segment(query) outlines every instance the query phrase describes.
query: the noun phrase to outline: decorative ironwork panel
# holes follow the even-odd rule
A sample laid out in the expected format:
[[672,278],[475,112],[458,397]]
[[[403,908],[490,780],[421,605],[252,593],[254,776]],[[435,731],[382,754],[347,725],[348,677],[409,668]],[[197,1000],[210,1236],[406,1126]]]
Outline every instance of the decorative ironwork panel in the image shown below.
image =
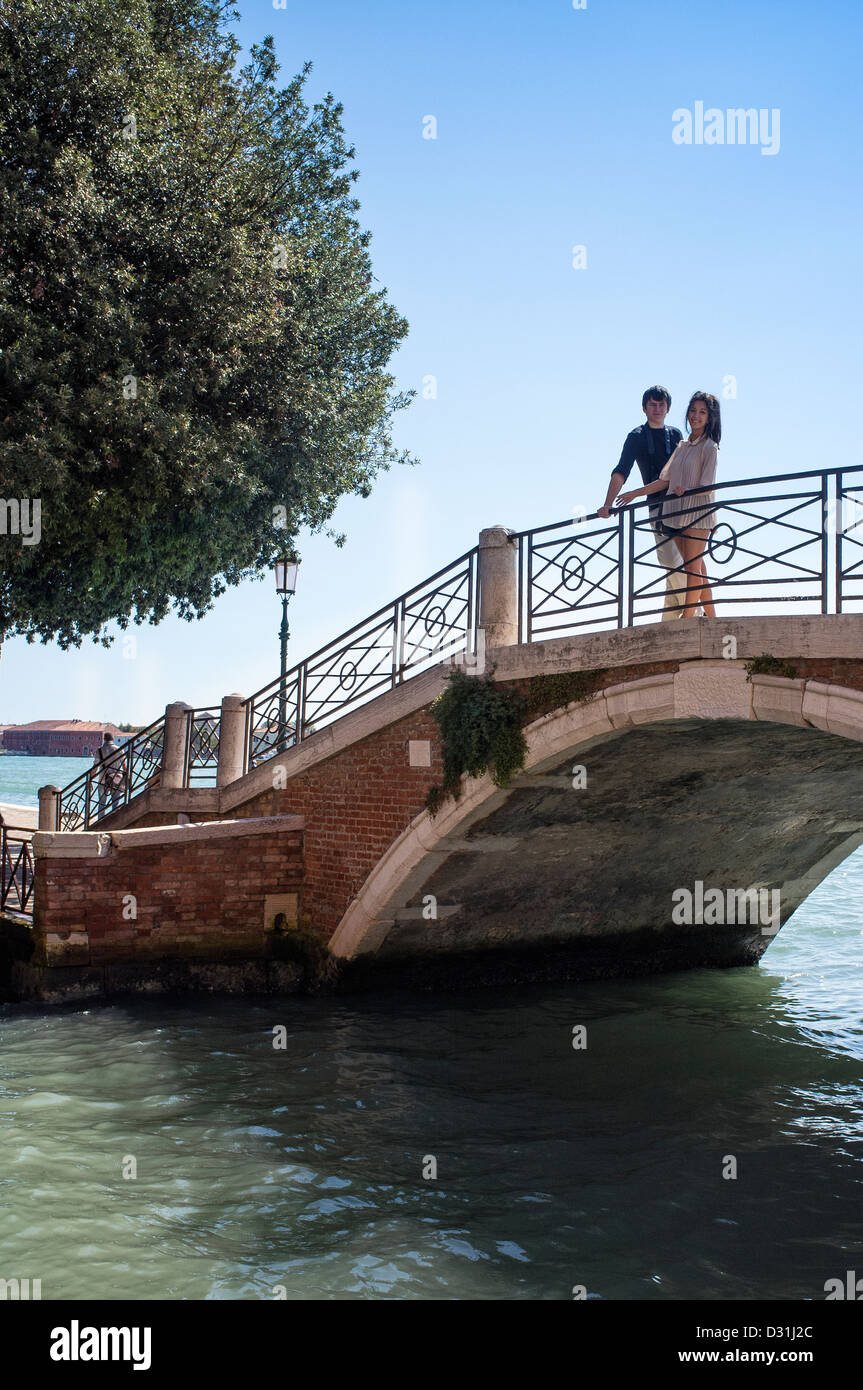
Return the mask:
[[159,785],[163,753],[165,728],[163,718],[134,736],[123,748],[126,766],[125,788],[127,801],[146,789]]
[[35,870],[32,845],[32,832],[26,829],[0,825],[0,911],[32,918],[33,908],[32,902],[35,876]]
[[844,485],[845,475],[839,474],[838,501],[831,516],[836,534],[837,611],[850,613],[863,611],[863,478],[855,485]]
[[246,768],[252,767],[289,747],[352,708],[400,682],[405,673],[476,647],[477,617],[477,550],[472,550],[332,642],[246,701]]
[[436,662],[467,649],[474,632],[475,558],[473,552],[464,564],[450,573],[437,576],[401,599],[398,673],[401,679],[406,671],[417,668],[426,662]]
[[61,831],[86,830],[96,817],[95,808],[97,806],[98,790],[93,769],[89,769],[61,790],[58,800],[58,816],[57,829]]
[[285,682],[278,681],[247,702],[246,767],[251,768],[296,743],[302,668],[296,668],[287,674]]
[[389,614],[373,625],[367,625],[354,637],[328,647],[305,664],[304,725],[320,725],[347,708],[393,685],[397,674],[396,662],[398,605],[394,605]]
[[125,742],[110,759],[87,770],[60,792],[57,828],[62,831],[85,830],[151,786],[158,785],[161,767],[164,738],[164,719],[160,719]]
[[[677,500],[687,511],[688,526],[697,530],[700,518],[714,522],[707,541],[705,565],[715,607],[729,612],[733,606],[758,603],[761,611],[770,611],[771,606],[792,603],[813,612],[826,610],[826,579],[823,550],[823,500],[820,479],[818,489],[788,490],[787,484],[778,479],[774,488],[765,482],[747,489],[733,484],[733,490],[716,489],[714,500],[698,505],[697,493]],[[656,621],[663,611],[668,571],[657,555],[657,539],[647,515],[634,513],[632,597],[632,617]],[[681,554],[676,570],[681,574],[686,571]],[[671,538],[669,545],[677,552],[676,542]]]
[[571,522],[527,533],[520,540],[527,543],[525,641],[547,638],[568,630],[614,626],[619,622],[621,593],[621,517]]
[[216,784],[219,755],[221,712],[220,706],[189,710],[187,718],[187,731],[184,770],[184,786],[212,786]]

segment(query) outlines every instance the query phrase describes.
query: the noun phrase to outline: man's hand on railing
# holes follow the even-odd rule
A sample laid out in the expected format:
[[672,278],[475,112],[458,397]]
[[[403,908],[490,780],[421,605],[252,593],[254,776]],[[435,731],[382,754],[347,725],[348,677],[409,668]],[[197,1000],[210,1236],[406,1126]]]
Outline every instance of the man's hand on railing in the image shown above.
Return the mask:
[[603,505],[599,507],[596,514],[600,517],[605,519],[609,517],[611,513],[611,507]]

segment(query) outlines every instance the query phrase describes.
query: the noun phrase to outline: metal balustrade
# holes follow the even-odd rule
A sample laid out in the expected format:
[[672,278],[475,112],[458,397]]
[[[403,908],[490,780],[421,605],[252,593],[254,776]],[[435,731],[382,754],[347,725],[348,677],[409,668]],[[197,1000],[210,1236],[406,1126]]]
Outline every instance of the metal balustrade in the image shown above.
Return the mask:
[[[760,612],[863,613],[863,468],[817,470],[715,484],[701,514],[718,513],[707,543],[706,567],[717,613],[744,615],[756,603]],[[477,651],[480,609],[479,548],[475,547],[293,667],[244,701],[244,773],[433,663]],[[600,631],[658,621],[664,609],[667,570],[659,561],[651,519],[663,498],[654,496],[601,517],[596,513],[513,534],[518,550],[518,641],[529,642],[576,632]],[[86,829],[160,780],[166,726],[164,717],[126,742],[112,760],[122,772],[122,784],[114,794],[99,785],[101,768],[91,768],[59,793],[57,829]],[[216,706],[186,711],[183,786],[214,785],[218,768],[221,716]],[[704,489],[683,494],[689,509]]]
[[835,576],[836,612],[863,612],[863,527],[863,469],[847,469],[837,472],[837,495],[835,501],[833,518],[837,539],[835,559]]
[[[165,722],[163,717],[129,739],[103,764],[89,768],[60,792],[57,804],[57,830],[64,831],[86,830],[103,817],[127,803],[147,788],[158,784],[161,768]],[[117,785],[113,785],[106,779],[115,774]]]
[[324,647],[246,700],[244,771],[290,747],[355,706],[394,686],[424,667],[465,651],[475,653],[478,623],[477,547],[473,549]]
[[[742,614],[754,603],[765,613],[794,611],[816,613],[862,611],[863,595],[863,468],[785,474],[743,482],[718,483],[711,489],[715,501],[703,504],[700,514],[717,513],[706,547],[706,570],[717,614]],[[615,510],[607,519],[596,513],[519,533],[519,641],[528,642],[579,631],[597,631],[660,620],[663,611],[668,570],[659,561],[650,513],[658,510],[655,496]],[[703,497],[704,489],[692,489],[674,502]],[[674,572],[685,574],[682,558]]]
[[32,831],[27,828],[8,826],[0,822],[0,913],[32,919],[33,912],[34,864],[32,844]]
[[[475,653],[478,627],[477,547],[473,549],[354,627],[245,701],[244,771],[298,741],[350,709],[431,664],[465,651]],[[58,799],[57,830],[85,830],[159,781],[165,732],[164,717],[125,743],[105,765],[122,770],[122,783],[113,795],[100,781],[101,767],[90,768],[62,790]],[[221,717],[219,705],[186,711],[183,786],[214,785],[218,768]]]
[[184,761],[184,786],[212,786],[216,784],[219,754],[221,713],[220,706],[189,709],[186,718],[186,737]]

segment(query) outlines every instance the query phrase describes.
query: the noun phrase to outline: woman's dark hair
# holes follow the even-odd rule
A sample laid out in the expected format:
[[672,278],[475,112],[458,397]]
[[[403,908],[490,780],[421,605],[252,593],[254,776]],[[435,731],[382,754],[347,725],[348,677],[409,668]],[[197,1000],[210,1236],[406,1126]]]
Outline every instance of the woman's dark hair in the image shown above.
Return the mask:
[[720,406],[716,397],[709,393],[701,391],[695,391],[692,396],[687,407],[685,420],[687,427],[691,429],[689,415],[693,404],[700,401],[707,405],[708,419],[704,434],[718,445],[721,439],[721,425]]
[[669,410],[671,407],[671,396],[667,388],[660,386],[654,386],[644,391],[642,399],[642,409],[644,410],[649,399],[658,400],[663,400],[667,403]]

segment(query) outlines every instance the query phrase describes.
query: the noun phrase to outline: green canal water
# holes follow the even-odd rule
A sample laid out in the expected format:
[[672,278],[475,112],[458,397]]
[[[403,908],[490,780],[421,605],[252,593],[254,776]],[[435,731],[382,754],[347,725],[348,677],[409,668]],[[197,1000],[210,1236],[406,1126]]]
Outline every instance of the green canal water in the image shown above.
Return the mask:
[[[758,967],[625,981],[427,997],[175,1002],[139,1000],[75,1011],[0,1010],[0,1277],[42,1278],[42,1299],[229,1299],[316,1298],[571,1299],[574,1284],[603,1299],[824,1299],[824,1281],[863,1267],[863,853],[859,851],[822,884],[773,942]],[[587,1026],[587,1048],[572,1047],[574,1026]],[[286,1048],[273,1046],[278,1026],[286,1027]],[[0,779],[0,800],[14,798]]]
[[5,754],[0,757],[0,803],[34,807],[38,806],[38,787],[53,785],[64,788],[94,764],[92,758],[65,757],[34,757]]

